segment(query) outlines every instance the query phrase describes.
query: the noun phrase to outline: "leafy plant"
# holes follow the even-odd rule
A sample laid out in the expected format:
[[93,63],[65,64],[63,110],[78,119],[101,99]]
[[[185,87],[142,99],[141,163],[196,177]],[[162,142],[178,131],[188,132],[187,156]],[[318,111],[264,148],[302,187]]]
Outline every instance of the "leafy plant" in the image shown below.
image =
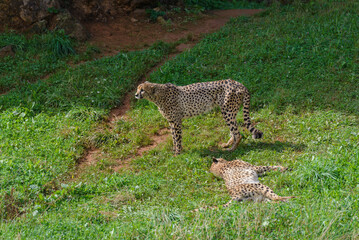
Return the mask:
[[146,9],[146,13],[149,17],[152,22],[156,22],[158,17],[163,16],[167,15],[166,14],[166,12],[162,11],[157,11],[153,9]]
[[56,57],[61,57],[66,56],[71,54],[75,54],[75,51],[73,47],[73,44],[70,38],[66,35],[65,34],[63,30],[59,30],[52,36],[51,37],[48,42],[48,48],[49,48],[51,52],[53,52]]
[[52,7],[50,8],[47,9],[47,10],[49,13],[56,14],[60,12],[60,10],[56,8]]

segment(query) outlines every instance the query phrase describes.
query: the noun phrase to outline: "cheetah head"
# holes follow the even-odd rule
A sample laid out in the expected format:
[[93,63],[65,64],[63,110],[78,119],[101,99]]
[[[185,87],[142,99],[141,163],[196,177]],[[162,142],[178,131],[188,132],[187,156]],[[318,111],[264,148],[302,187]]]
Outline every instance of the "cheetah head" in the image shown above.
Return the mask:
[[210,171],[211,172],[216,176],[218,177],[222,177],[222,175],[221,171],[226,164],[229,162],[222,158],[216,158],[212,157],[213,161],[211,166]]
[[154,85],[151,83],[146,81],[138,86],[137,89],[135,96],[136,99],[140,99],[148,97],[152,94],[154,93]]

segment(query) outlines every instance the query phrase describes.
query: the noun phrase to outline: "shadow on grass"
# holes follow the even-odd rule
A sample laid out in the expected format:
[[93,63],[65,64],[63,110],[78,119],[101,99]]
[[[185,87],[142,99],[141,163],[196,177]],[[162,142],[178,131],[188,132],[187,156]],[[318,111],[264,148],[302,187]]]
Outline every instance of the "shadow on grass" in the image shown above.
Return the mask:
[[236,159],[248,152],[253,151],[257,151],[268,150],[275,151],[280,153],[287,149],[291,149],[297,152],[302,152],[307,146],[304,144],[297,144],[289,142],[283,142],[277,141],[272,143],[262,142],[258,142],[247,144],[248,143],[239,145],[235,151],[227,151],[219,148],[205,149],[201,148],[193,149],[192,152],[197,152],[200,156],[205,157],[209,156],[210,157],[220,157],[224,158],[228,160]]

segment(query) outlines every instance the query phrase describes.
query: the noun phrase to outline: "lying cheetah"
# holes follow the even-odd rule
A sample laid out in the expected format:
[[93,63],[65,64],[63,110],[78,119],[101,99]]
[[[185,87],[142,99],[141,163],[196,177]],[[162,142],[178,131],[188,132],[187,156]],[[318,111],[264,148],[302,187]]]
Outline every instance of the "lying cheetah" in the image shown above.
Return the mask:
[[227,143],[222,145],[223,148],[227,148],[231,145],[233,146],[228,150],[234,150],[238,145],[241,139],[236,119],[236,116],[242,102],[243,102],[243,109],[245,126],[252,134],[253,139],[257,139],[262,137],[263,133],[255,128],[251,123],[249,115],[250,95],[248,91],[241,83],[229,79],[210,82],[196,83],[185,86],[178,86],[169,83],[165,84],[159,84],[147,82],[140,84],[135,95],[137,99],[145,98],[155,103],[158,107],[160,112],[169,122],[172,134],[174,150],[176,155],[180,153],[182,149],[181,141],[182,127],[182,119],[203,113],[212,109],[216,105],[220,107],[223,117],[230,129],[231,137]]
[[[269,171],[274,170],[286,171],[288,169],[281,166],[256,166],[241,160],[227,161],[221,158],[213,158],[213,162],[211,166],[210,170],[215,176],[223,178],[225,181],[226,186],[232,198],[229,202],[222,206],[227,207],[234,201],[252,200],[256,202],[267,201],[271,200],[276,201],[285,201],[291,198],[294,198],[294,196],[285,197],[281,197],[274,193],[268,186],[264,185],[259,182],[258,177]],[[199,211],[197,209],[193,211]],[[217,208],[215,207],[209,207],[212,208]]]
[[225,180],[226,186],[232,196],[232,200],[225,205],[228,206],[233,200],[240,201],[244,200],[263,201],[269,200],[280,201],[284,201],[294,197],[281,197],[274,193],[269,187],[259,183],[258,177],[269,171],[274,170],[286,171],[288,169],[281,166],[256,166],[249,163],[241,160],[227,161],[221,158],[213,158],[213,162],[211,166],[210,170],[215,176],[223,178]]

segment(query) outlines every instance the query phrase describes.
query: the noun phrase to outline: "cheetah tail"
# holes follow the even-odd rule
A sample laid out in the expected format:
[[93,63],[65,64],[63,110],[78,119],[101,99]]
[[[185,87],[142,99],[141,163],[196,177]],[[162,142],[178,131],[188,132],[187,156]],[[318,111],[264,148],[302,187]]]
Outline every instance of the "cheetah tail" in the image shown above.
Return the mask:
[[243,108],[244,122],[246,127],[250,132],[252,134],[252,138],[255,139],[257,139],[262,138],[263,134],[260,130],[256,129],[251,123],[249,111],[250,105],[250,94],[248,90],[246,88],[245,90],[243,100]]

